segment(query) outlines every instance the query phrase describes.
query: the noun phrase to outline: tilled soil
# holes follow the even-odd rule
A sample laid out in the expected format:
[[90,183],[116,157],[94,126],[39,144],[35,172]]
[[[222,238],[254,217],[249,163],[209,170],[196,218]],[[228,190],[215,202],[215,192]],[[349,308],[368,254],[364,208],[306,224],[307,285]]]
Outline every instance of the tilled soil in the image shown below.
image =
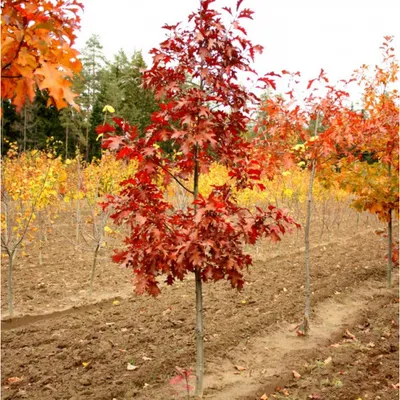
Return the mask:
[[[269,244],[258,250],[258,260],[247,276],[248,283],[242,292],[233,291],[225,282],[204,285],[206,381],[205,398],[234,399],[258,399],[264,394],[270,398],[304,399],[309,398],[340,399],[388,399],[397,398],[398,348],[395,343],[397,328],[396,291],[385,291],[386,262],[384,258],[386,244],[370,227],[348,227],[320,240],[314,238],[311,254],[313,324],[324,330],[324,335],[313,342],[312,330],[306,346],[297,341],[289,353],[276,345],[274,350],[268,347],[268,340],[282,330],[286,332],[301,322],[304,305],[304,252],[301,233],[284,240],[278,249]],[[16,309],[21,314],[33,314],[2,322],[2,398],[55,399],[168,399],[186,395],[168,382],[176,373],[175,366],[193,369],[195,362],[194,330],[195,324],[193,278],[164,289],[158,298],[140,297],[131,294],[128,272],[101,262],[96,283],[96,301],[84,305],[87,270],[78,260],[64,259],[62,270],[56,265],[56,248],[43,266],[32,265],[30,270],[16,273]],[[337,347],[328,347],[342,339],[345,324],[355,337]],[[275,370],[268,368],[269,359],[284,360]],[[324,327],[323,316],[328,308],[332,314],[330,324]],[[339,319],[335,322],[336,305],[342,303]],[[301,379],[292,379],[293,368],[301,374]],[[350,304],[348,320],[343,304]],[[268,349],[264,355],[260,351],[260,342]],[[333,362],[321,365],[330,356]],[[260,370],[264,356],[266,367]],[[301,341],[293,331],[290,336]],[[128,364],[139,368],[127,370]],[[355,301],[359,292],[362,302]]]

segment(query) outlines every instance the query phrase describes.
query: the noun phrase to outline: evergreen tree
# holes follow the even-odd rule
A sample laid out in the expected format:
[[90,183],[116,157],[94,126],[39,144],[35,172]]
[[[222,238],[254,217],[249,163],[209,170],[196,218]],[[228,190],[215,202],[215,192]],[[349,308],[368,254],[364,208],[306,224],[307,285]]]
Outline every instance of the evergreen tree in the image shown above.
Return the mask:
[[82,126],[84,130],[85,154],[86,162],[90,161],[92,155],[98,152],[96,149],[98,147],[93,139],[92,133],[96,126],[92,125],[99,119],[93,117],[92,114],[95,110],[95,106],[98,102],[98,98],[101,91],[101,78],[106,62],[103,52],[103,48],[98,35],[92,35],[86,43],[85,47],[82,51],[81,60],[83,68],[80,77],[76,78],[75,86],[80,94],[78,101],[82,115]]
[[157,104],[153,94],[150,90],[142,88],[142,73],[141,71],[147,68],[141,52],[137,51],[133,55],[131,59],[131,67],[126,78],[124,88],[124,94],[121,106],[121,115],[132,124],[137,125],[141,132],[144,132],[145,127],[150,124],[150,117],[153,112],[157,110]]
[[65,131],[64,146],[64,157],[68,158],[74,155],[77,146],[82,152],[82,149],[86,147],[86,142],[85,137],[83,133],[84,123],[83,118],[83,114],[78,112],[72,107],[61,109],[60,114],[60,120],[61,124]]

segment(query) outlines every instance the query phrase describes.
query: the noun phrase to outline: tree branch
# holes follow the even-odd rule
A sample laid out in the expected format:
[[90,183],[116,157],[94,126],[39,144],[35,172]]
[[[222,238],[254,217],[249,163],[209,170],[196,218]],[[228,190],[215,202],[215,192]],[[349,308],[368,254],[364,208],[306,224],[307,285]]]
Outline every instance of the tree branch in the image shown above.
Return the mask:
[[175,180],[180,186],[188,192],[193,195],[194,193],[193,191],[189,189],[173,174],[166,168],[163,166],[159,164],[159,166]]
[[18,79],[22,78],[22,75],[15,76],[1,75],[1,78],[12,79]]

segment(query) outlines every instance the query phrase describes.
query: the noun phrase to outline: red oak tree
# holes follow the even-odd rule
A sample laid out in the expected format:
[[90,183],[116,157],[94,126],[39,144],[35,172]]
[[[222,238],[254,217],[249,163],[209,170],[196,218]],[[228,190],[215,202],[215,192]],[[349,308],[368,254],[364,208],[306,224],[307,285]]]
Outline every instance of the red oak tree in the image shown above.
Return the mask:
[[[229,168],[232,180],[238,189],[254,185],[261,174],[262,166],[257,157],[255,147],[243,137],[253,109],[259,102],[258,97],[239,83],[246,73],[256,75],[251,65],[256,53],[262,51],[261,46],[253,45],[246,37],[246,32],[242,25],[242,19],[252,18],[252,11],[241,7],[242,0],[238,0],[236,9],[224,8],[225,14],[231,21],[229,29],[225,24],[222,15],[211,7],[212,0],[202,0],[198,11],[189,15],[187,28],[180,24],[163,26],[169,33],[168,38],[152,51],[154,64],[143,74],[145,87],[152,89],[160,102],[160,110],[154,113],[143,137],[139,135],[138,130],[119,119],[114,119],[116,126],[106,125],[98,128],[98,133],[103,135],[103,147],[116,151],[116,156],[138,160],[138,171],[132,178],[122,182],[122,190],[118,196],[109,196],[106,207],[114,207],[112,217],[116,223],[129,225],[130,233],[125,240],[125,249],[116,251],[113,260],[133,269],[137,293],[159,294],[159,276],[164,275],[166,283],[173,284],[176,279],[181,280],[190,272],[195,273],[197,322],[196,329],[197,354],[196,371],[196,394],[202,396],[204,366],[203,353],[202,282],[228,279],[233,287],[241,289],[244,283],[243,271],[252,264],[251,256],[244,251],[244,244],[254,244],[259,237],[266,236],[277,242],[289,227],[298,225],[280,210],[270,205],[267,209],[250,210],[237,206],[230,184],[215,186],[208,198],[199,193],[199,175],[208,171],[211,163],[218,161]],[[186,209],[175,209],[164,197],[166,186],[173,180],[193,196],[193,203]],[[256,79],[261,89],[274,84],[269,74]]]

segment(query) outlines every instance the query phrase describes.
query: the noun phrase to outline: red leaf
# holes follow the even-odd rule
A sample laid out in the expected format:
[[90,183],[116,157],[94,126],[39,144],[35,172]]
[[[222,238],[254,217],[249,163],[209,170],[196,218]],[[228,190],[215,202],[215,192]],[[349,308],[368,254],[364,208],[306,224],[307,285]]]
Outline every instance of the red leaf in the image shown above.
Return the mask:
[[311,79],[313,80],[309,80],[309,82],[307,86],[307,90],[311,88],[312,85],[315,80],[316,79]]
[[175,385],[179,384],[184,381],[185,377],[181,375],[178,375],[174,376],[174,377],[170,379],[170,384]]

